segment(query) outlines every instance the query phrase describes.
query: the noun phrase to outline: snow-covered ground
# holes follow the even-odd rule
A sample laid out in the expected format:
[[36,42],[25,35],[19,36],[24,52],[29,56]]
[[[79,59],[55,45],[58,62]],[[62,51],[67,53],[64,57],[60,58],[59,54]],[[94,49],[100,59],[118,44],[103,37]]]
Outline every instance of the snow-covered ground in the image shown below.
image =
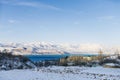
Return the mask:
[[120,69],[115,68],[111,68],[95,67],[91,67],[93,68],[87,67],[58,67],[55,66],[51,67],[44,68],[46,67],[44,67],[40,69],[36,69],[32,70],[34,69],[26,70],[16,70],[4,71],[0,71],[0,80],[120,80]]

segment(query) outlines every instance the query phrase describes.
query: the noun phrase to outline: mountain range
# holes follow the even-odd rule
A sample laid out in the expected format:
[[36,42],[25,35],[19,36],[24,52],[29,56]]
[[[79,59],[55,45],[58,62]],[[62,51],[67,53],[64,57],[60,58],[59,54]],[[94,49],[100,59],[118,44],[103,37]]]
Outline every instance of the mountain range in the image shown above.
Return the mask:
[[41,42],[24,43],[16,43],[10,42],[12,43],[0,43],[0,51],[6,50],[13,53],[14,54],[18,55],[18,54],[22,55],[31,54],[63,54],[68,53],[73,54],[88,53],[94,53],[94,54],[99,52],[100,49],[101,51],[102,49],[103,53],[110,54],[114,54],[117,50],[118,52],[120,51],[120,47],[118,46],[107,46],[99,44],[88,44],[90,43],[86,44],[59,44],[55,43]]

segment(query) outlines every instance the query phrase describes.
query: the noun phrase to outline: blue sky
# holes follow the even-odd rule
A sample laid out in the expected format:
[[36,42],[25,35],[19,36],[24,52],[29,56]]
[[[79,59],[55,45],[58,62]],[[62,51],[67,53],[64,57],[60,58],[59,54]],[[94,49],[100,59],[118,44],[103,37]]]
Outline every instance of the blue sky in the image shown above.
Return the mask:
[[36,41],[54,42],[63,43],[92,43],[113,44],[120,44],[120,0],[0,0],[0,40],[3,41],[22,42],[31,41],[29,42]]

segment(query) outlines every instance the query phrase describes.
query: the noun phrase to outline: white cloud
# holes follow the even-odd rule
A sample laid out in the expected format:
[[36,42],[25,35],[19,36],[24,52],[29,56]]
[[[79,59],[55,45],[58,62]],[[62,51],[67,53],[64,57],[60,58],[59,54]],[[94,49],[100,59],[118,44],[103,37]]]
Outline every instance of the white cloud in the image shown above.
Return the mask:
[[5,4],[17,6],[24,6],[37,8],[41,8],[50,9],[57,10],[61,10],[61,9],[56,7],[56,6],[51,5],[38,2],[34,2],[22,1],[18,0],[20,1],[16,0],[10,0],[12,1],[8,0],[4,0],[0,1],[0,3]]
[[7,21],[12,24],[19,22],[18,21],[11,19]]
[[97,19],[102,20],[111,20],[115,18],[115,16],[100,16],[102,17],[97,17]]
[[14,5],[16,5],[27,6],[34,7],[38,7],[39,5],[35,3],[27,2],[19,2]]
[[26,6],[39,8],[43,8],[50,9],[59,10],[61,9],[54,6],[46,4],[41,3],[29,2],[20,2],[18,3],[17,4],[17,5]]
[[20,1],[18,0],[0,0],[0,3],[3,4],[8,4],[13,2]]

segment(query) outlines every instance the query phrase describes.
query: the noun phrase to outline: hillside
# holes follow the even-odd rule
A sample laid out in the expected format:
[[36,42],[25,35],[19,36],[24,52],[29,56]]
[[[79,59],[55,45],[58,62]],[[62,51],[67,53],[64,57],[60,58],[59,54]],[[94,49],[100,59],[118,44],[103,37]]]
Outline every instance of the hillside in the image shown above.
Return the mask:
[[35,66],[28,58],[21,56],[12,55],[11,53],[1,53],[0,51],[0,70],[5,70],[18,69],[26,69],[35,68]]
[[120,69],[111,68],[95,67],[89,68],[91,67],[77,67],[79,66],[75,67],[76,66],[68,67],[62,67],[54,66],[52,67],[46,67],[46,68],[44,67],[39,70],[40,71],[36,70],[18,70],[2,71],[0,73],[0,80],[120,80]]

